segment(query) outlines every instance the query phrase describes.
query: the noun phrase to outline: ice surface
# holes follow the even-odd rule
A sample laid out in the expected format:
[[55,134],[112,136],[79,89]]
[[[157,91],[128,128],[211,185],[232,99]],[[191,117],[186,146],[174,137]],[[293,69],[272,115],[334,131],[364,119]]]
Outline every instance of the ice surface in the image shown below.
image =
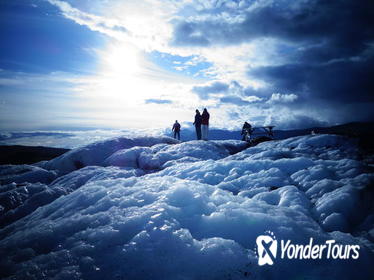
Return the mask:
[[56,177],[56,172],[52,171],[48,171],[42,168],[36,166],[30,165],[0,165],[0,184],[17,183],[23,183],[25,182],[34,183],[38,182],[43,183],[49,183],[53,181]]
[[44,164],[44,168],[51,170],[56,170],[61,174],[65,174],[70,172],[87,166],[96,165],[101,166],[106,158],[110,156],[118,150],[131,148],[137,146],[151,146],[162,143],[171,144],[175,144],[180,142],[170,137],[143,137],[133,138],[120,137],[112,139],[96,142],[70,151]]
[[[369,166],[360,160],[355,142],[345,137],[329,135],[315,135],[268,142],[246,149],[246,144],[239,141],[194,141],[181,143],[169,138],[118,138],[100,142],[76,149],[63,156],[38,166],[4,167],[0,171],[7,184],[0,187],[0,221],[4,224],[0,230],[0,254],[5,257],[0,259],[0,276],[6,279],[298,279],[370,279],[374,277],[372,265],[374,258],[373,174]],[[361,246],[359,260],[282,260],[277,258],[274,266],[258,267],[255,246],[256,237],[268,230],[274,232],[277,238],[307,244],[311,236],[318,244],[332,238],[342,244],[357,244]],[[11,183],[21,174],[39,171],[39,169],[58,177],[51,182],[42,180],[46,173],[30,177],[33,182]],[[40,175],[41,180],[33,180]]]
[[139,168],[145,170],[162,169],[168,166],[183,162],[195,162],[210,159],[215,160],[226,157],[232,152],[239,151],[245,148],[247,144],[240,141],[219,141],[211,141],[207,142],[203,141],[190,141],[173,145],[163,144],[155,145],[151,147],[136,147],[128,149],[123,149],[116,152],[107,158],[104,162],[105,165],[110,166],[117,166]]

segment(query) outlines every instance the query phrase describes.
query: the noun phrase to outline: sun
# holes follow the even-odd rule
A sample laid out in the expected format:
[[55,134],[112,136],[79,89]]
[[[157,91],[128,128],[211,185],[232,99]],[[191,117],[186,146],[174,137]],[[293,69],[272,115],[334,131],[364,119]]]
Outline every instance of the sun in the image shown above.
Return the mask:
[[128,127],[132,127],[143,128],[145,124],[155,127],[162,127],[169,126],[170,119],[190,119],[190,112],[186,112],[186,107],[182,107],[158,104],[157,102],[153,103],[152,100],[176,100],[187,107],[191,100],[191,96],[185,96],[193,84],[193,80],[184,78],[177,75],[171,75],[152,61],[152,57],[145,51],[138,47],[125,42],[115,42],[109,44],[104,48],[97,51],[97,58],[100,66],[97,72],[93,75],[80,87],[79,92],[83,106],[87,108],[87,112],[93,112],[103,122],[107,122],[119,127],[124,124]]
[[124,104],[135,104],[140,103],[146,92],[143,87],[148,84],[144,80],[144,59],[141,52],[135,47],[130,44],[121,43],[111,44],[110,46],[99,52],[100,62],[100,70],[97,76],[97,87],[94,89],[97,96],[104,97],[106,103],[112,102]]
[[116,77],[120,77],[124,78],[133,76],[139,73],[141,68],[140,61],[140,53],[135,47],[128,44],[115,44],[108,47],[102,56],[103,67],[106,74],[110,76]]

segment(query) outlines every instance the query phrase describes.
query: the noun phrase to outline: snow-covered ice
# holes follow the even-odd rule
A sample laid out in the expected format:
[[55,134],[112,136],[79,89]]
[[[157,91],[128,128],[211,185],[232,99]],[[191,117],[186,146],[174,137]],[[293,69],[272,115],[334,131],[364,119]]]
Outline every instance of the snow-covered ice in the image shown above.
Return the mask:
[[45,163],[43,167],[50,170],[56,170],[61,174],[65,174],[82,167],[94,165],[102,165],[105,159],[121,149],[128,149],[134,147],[147,147],[162,143],[169,144],[175,144],[179,141],[169,137],[144,137],[132,138],[118,137],[113,139],[96,142],[70,151],[57,158],[56,158]]
[[[374,243],[374,194],[373,189],[374,175],[370,166],[360,159],[360,152],[354,140],[340,136],[328,135],[311,135],[263,143],[249,149],[242,141],[200,141],[180,142],[167,137],[116,138],[95,143],[75,149],[53,160],[30,166],[4,166],[0,168],[0,225],[0,255],[0,276],[6,279],[312,279],[373,279]],[[360,259],[287,260],[277,257],[273,266],[258,266],[255,246],[256,237],[267,231],[273,231],[277,239],[291,240],[295,243],[307,244],[312,237],[318,244],[334,238],[338,244],[360,244]]]
[[15,183],[21,183],[25,182],[34,183],[34,182],[49,183],[53,181],[56,177],[56,172],[52,171],[48,171],[44,169],[37,166],[29,165],[0,165],[0,184]]

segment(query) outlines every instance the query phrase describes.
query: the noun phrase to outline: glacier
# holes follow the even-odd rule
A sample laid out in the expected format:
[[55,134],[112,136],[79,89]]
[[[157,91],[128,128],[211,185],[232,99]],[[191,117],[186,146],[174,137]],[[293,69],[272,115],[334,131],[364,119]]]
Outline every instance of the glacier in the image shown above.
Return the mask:
[[[374,214],[373,167],[365,161],[356,140],[342,136],[321,134],[296,137],[263,143],[251,148],[245,142],[234,140],[181,142],[166,136],[117,137],[96,142],[72,150],[55,159],[30,165],[0,165],[0,278],[5,279],[353,279],[374,279]],[[272,266],[259,266],[255,239],[268,231],[272,231],[278,240],[291,240],[295,243],[308,244],[310,238],[321,244],[332,239],[338,243],[360,245],[359,259],[341,259],[295,260],[276,258]]]

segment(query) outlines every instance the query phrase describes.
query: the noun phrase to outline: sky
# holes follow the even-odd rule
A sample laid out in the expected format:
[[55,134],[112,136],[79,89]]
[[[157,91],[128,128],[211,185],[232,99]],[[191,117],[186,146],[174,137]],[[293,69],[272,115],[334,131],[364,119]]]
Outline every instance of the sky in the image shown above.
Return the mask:
[[237,130],[245,120],[257,126],[274,125],[280,129],[292,129],[340,124],[355,121],[374,121],[374,2],[370,0],[325,1],[321,0],[242,0],[238,1],[168,0],[0,0],[0,130],[55,129],[74,127],[141,129],[169,127],[177,119],[186,127],[193,121],[195,109],[207,108],[211,115],[211,127]]

